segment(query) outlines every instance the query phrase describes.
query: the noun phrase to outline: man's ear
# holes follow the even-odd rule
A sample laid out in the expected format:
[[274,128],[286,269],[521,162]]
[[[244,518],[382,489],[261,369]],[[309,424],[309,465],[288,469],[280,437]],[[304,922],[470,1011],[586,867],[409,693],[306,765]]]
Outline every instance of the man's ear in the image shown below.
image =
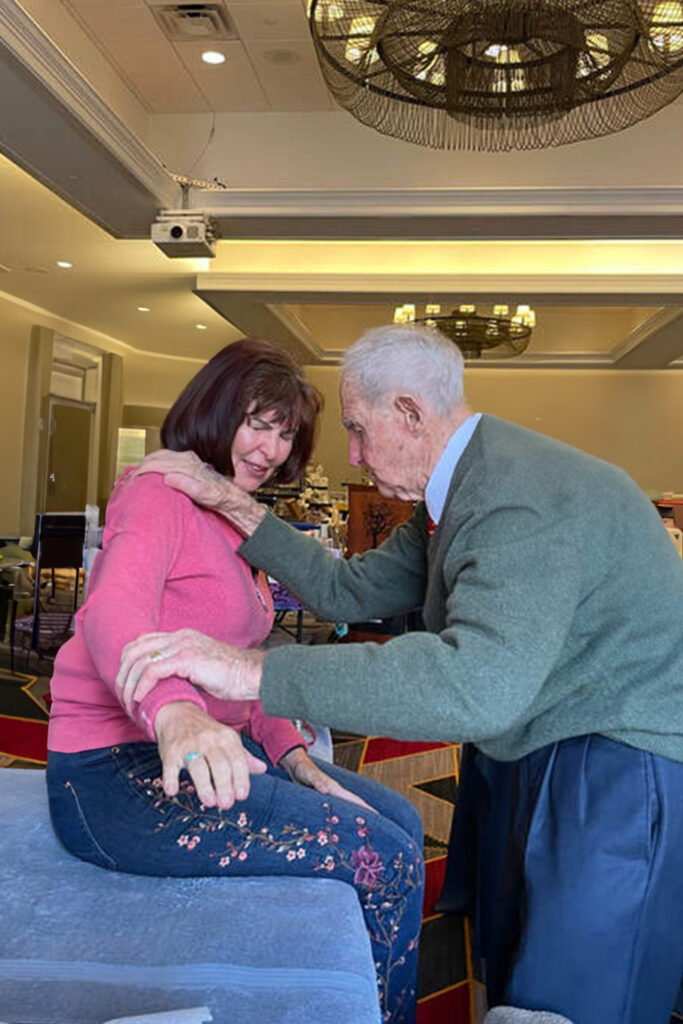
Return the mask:
[[425,424],[424,412],[419,401],[410,395],[398,395],[394,401],[394,406],[404,419],[404,423],[411,433],[416,434],[420,434],[424,428]]

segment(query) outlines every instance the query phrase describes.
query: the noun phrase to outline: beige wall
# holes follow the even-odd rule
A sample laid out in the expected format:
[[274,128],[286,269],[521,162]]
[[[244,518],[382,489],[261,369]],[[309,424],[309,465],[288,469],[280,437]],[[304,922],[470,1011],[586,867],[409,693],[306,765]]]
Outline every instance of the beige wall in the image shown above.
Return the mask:
[[339,396],[340,370],[336,367],[322,367],[306,366],[305,370],[307,376],[323,395],[325,404],[316,447],[312,460],[321,463],[333,489],[338,489],[343,482],[361,482],[361,470],[350,468],[348,460],[347,434],[341,425],[341,408]]
[[[676,371],[637,371],[505,370],[476,368],[465,371],[467,396],[474,409],[505,418],[573,445],[624,468],[647,493],[658,494],[663,490],[683,491],[683,373]],[[308,376],[323,393],[326,403],[316,456],[323,464],[333,488],[343,481],[359,479],[359,473],[348,468],[346,435],[341,427],[338,391],[339,371],[335,368],[307,367]]]
[[24,410],[29,342],[31,319],[24,316],[24,311],[15,305],[4,302],[0,298],[0,534],[12,534],[19,531],[19,519]]
[[647,492],[658,495],[662,490],[683,490],[683,373],[676,371],[515,371],[475,369],[466,372],[466,387],[468,398],[475,409],[503,417],[556,438],[620,466]]
[[168,409],[178,395],[188,382],[204,364],[204,360],[175,357],[159,357],[128,349],[124,357],[123,401],[125,405],[153,406]]

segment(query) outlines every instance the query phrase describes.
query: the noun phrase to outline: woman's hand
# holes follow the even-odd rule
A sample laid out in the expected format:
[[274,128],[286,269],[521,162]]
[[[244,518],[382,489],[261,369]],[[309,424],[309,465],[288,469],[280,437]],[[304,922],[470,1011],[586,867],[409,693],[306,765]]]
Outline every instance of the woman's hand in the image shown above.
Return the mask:
[[352,802],[372,811],[374,809],[361,798],[335,781],[317,766],[302,747],[296,747],[285,754],[280,760],[280,765],[285,768],[294,781],[314,789],[320,793],[340,798]]
[[239,733],[233,729],[216,721],[191,702],[178,701],[164,705],[156,715],[155,728],[163,770],[163,788],[168,797],[177,795],[179,788],[179,775],[182,768],[186,768],[192,779],[199,799],[203,805],[228,809],[238,800],[247,799],[250,787],[249,773],[261,774],[266,771],[266,765],[244,749]]
[[266,652],[257,650],[236,648],[193,630],[183,629],[172,633],[152,633],[143,635],[123,648],[120,667],[115,682],[116,696],[130,716],[134,702],[139,702],[150,692],[160,679],[174,676],[187,679],[198,687],[220,699],[241,701],[259,698],[262,667]]
[[235,526],[246,537],[250,537],[265,516],[265,509],[260,505],[245,491],[203,461],[193,452],[176,452],[162,449],[145,456],[132,475],[154,472],[164,475],[164,483],[182,492],[198,505],[216,511]]

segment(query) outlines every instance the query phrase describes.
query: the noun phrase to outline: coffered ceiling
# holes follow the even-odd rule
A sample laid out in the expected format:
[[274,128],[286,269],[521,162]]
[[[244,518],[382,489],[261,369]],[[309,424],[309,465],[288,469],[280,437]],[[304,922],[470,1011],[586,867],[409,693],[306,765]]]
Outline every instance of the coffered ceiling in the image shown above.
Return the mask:
[[[21,300],[96,330],[116,345],[175,357],[203,359],[243,331],[275,337],[305,362],[333,365],[362,329],[389,320],[396,302],[532,301],[539,325],[520,366],[680,369],[683,363],[683,107],[680,102],[618,136],[532,154],[464,154],[427,151],[374,133],[335,108],[319,76],[302,3],[286,0],[215,0],[189,24],[187,4],[132,0],[0,0],[0,147],[7,158],[0,160],[0,264],[0,288]],[[214,260],[167,259],[148,239],[157,211],[183,204],[216,217],[223,237]],[[218,185],[219,190],[181,189],[172,171]],[[200,61],[205,48],[220,50],[227,60],[216,68]],[[68,272],[55,268],[60,257],[75,264]]]

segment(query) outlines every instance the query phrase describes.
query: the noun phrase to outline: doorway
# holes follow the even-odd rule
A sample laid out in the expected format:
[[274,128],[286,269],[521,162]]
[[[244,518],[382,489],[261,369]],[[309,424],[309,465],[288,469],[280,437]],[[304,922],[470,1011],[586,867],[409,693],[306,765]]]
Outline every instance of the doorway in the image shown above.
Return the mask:
[[92,403],[74,401],[50,396],[48,420],[49,426],[49,439],[45,501],[45,511],[50,512],[63,512],[84,511],[88,499],[88,489],[94,410]]

